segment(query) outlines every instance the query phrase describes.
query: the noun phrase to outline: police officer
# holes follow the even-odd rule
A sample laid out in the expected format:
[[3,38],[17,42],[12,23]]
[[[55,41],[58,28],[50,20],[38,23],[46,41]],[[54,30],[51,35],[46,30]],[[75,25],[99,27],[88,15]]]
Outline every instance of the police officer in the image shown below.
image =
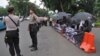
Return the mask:
[[9,46],[9,51],[11,55],[11,56],[15,56],[15,50],[17,55],[18,56],[23,56],[20,54],[19,41],[19,32],[17,31],[19,31],[18,27],[19,23],[19,17],[15,15],[14,14],[14,8],[12,7],[8,7],[7,12],[8,10],[8,17],[7,15],[4,19],[4,21],[6,25],[6,36],[7,42]]
[[32,45],[28,47],[32,48],[31,51],[35,51],[38,50],[37,45],[37,33],[39,29],[37,20],[38,18],[36,14],[31,10],[30,9],[29,22],[29,31],[32,41]]

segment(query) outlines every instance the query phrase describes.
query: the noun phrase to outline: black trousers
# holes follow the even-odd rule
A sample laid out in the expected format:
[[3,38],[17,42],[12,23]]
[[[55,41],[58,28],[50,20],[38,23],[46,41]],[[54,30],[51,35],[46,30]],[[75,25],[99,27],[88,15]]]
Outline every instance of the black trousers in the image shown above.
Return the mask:
[[47,21],[48,20],[44,21],[44,25],[47,26]]
[[15,56],[15,51],[17,55],[18,56],[20,56],[20,52],[19,43],[19,32],[18,34],[17,30],[13,30],[15,31],[8,31],[7,30],[6,35],[8,38],[7,37],[9,47],[9,51],[11,55],[11,56]]
[[[37,48],[37,30],[36,32],[33,28],[33,32],[32,30],[29,31],[31,39],[32,39],[32,46],[36,48]],[[33,24],[32,26],[30,23],[29,28],[30,29],[32,29]]]
[[38,25],[37,29],[38,27],[38,32],[39,30],[40,29],[42,25],[39,21]]
[[49,21],[49,26],[52,26],[52,21]]
[[36,48],[37,48],[37,33],[31,32],[30,30],[30,34],[32,41],[32,46]]

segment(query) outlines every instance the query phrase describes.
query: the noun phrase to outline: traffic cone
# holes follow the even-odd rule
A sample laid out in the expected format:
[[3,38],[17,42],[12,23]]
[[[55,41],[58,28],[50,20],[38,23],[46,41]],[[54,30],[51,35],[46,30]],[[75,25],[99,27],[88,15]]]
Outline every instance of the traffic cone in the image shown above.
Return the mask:
[[89,53],[96,52],[96,49],[94,43],[94,34],[90,32],[88,33],[89,32],[85,32],[82,43],[81,42],[80,48],[82,49],[87,53]]
[[91,32],[88,33],[88,37],[87,48],[86,47],[85,52],[89,53],[94,52],[96,52],[96,50],[94,42],[94,37],[95,37],[93,33]]
[[87,31],[86,33],[85,31],[83,38],[83,40],[80,46],[81,49],[85,50],[86,48],[87,43],[88,39]]

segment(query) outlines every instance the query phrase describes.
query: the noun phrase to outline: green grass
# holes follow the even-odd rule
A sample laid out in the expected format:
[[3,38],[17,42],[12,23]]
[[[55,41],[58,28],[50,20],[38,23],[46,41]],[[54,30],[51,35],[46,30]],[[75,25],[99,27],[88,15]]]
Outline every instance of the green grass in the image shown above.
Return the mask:
[[100,27],[100,22],[96,22],[95,25],[96,27]]

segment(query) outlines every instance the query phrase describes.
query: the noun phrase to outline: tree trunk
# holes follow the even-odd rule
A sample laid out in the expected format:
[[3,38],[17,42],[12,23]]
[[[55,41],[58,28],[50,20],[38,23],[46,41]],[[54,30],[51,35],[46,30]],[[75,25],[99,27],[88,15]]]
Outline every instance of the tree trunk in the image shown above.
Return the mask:
[[62,1],[60,0],[60,7],[62,11],[63,12],[64,12],[63,5],[62,6]]

